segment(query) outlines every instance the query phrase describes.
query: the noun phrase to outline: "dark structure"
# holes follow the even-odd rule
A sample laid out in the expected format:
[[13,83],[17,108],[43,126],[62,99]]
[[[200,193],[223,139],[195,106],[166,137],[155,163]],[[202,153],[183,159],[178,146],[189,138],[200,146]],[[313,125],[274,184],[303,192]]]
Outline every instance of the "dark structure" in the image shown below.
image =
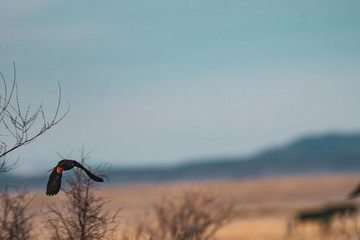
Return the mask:
[[312,222],[320,224],[320,226],[322,226],[325,231],[329,228],[330,225],[332,220],[337,216],[341,217],[346,216],[352,216],[356,214],[357,212],[357,207],[353,204],[342,204],[340,205],[330,205],[320,209],[308,210],[299,211],[296,215],[295,218],[295,224],[298,223]]
[[356,197],[360,194],[360,184],[349,194],[348,195],[348,199],[352,199]]

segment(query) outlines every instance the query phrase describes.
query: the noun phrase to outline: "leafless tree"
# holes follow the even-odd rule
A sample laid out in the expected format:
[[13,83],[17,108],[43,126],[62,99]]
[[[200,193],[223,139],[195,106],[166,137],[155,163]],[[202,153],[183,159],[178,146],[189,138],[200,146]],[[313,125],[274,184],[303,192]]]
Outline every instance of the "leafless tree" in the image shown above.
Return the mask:
[[184,191],[181,196],[174,198],[170,198],[164,197],[160,204],[155,205],[155,212],[159,227],[161,239],[186,240],[204,240],[213,239],[217,230],[233,219],[235,215],[234,208],[234,204],[225,204],[219,201],[216,195],[206,189],[201,188]]
[[24,190],[22,191],[17,191],[12,194],[8,192],[8,186],[6,186],[4,190],[0,194],[0,239],[5,240],[28,240],[32,239],[31,231],[32,227],[31,219],[32,215],[27,213],[27,209],[29,204],[33,198],[30,198],[28,192]]
[[191,188],[183,191],[180,195],[174,196],[164,195],[161,201],[153,206],[155,218],[153,221],[142,221],[136,226],[135,231],[131,234],[125,232],[122,239],[127,240],[150,240],[154,239],[159,240],[209,240],[215,238],[215,234],[219,229],[233,220],[237,215],[234,202],[226,202],[220,201],[218,197],[206,188]]
[[15,167],[17,161],[11,163],[6,159],[6,155],[15,150],[33,141],[58,123],[68,114],[69,106],[64,113],[60,115],[61,95],[61,88],[59,83],[59,96],[54,115],[50,119],[46,115],[42,104],[33,110],[31,109],[31,105],[29,105],[24,108],[20,102],[17,83],[16,82],[16,69],[15,64],[13,64],[14,70],[14,74],[12,82],[7,82],[4,76],[0,71],[1,82],[0,83],[0,160],[0,173],[8,171]]
[[[91,240],[106,239],[115,232],[117,225],[116,220],[120,209],[111,214],[104,206],[110,201],[100,195],[96,195],[94,183],[81,169],[74,169],[74,176],[71,177],[66,181],[68,186],[64,189],[66,200],[62,203],[58,203],[50,206],[47,212],[49,229],[52,233],[51,240],[61,240],[65,239],[70,240]],[[90,157],[82,151],[81,162],[83,163]],[[96,174],[103,177],[107,177],[103,172],[101,172]]]

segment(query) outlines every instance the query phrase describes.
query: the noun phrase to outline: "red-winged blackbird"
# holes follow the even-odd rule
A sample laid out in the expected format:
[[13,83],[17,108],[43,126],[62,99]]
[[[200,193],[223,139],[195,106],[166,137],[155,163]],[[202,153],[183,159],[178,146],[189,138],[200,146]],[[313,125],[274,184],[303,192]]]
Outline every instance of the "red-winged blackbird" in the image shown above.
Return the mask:
[[55,195],[59,192],[61,185],[62,172],[68,170],[69,170],[76,166],[76,167],[80,168],[85,171],[88,176],[95,181],[99,182],[103,182],[103,179],[95,175],[89,171],[81,164],[77,162],[77,161],[64,159],[64,160],[59,161],[56,167],[55,167],[50,175],[47,185],[47,187],[46,194],[50,196]]
[[356,197],[360,194],[360,184],[348,195],[348,199],[352,199]]

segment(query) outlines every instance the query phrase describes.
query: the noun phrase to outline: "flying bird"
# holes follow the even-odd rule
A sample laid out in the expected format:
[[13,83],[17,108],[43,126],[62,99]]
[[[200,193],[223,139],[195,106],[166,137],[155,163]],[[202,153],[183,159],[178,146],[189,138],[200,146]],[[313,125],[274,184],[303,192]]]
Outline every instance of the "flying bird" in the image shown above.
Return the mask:
[[53,170],[51,173],[47,184],[46,195],[50,196],[55,195],[60,191],[62,174],[63,171],[69,170],[76,166],[76,167],[80,168],[85,171],[88,176],[93,180],[99,182],[103,182],[103,179],[95,175],[88,170],[81,164],[77,161],[64,159],[64,160],[59,161],[56,167],[55,166]]
[[349,194],[348,195],[348,199],[352,199],[356,197],[360,194],[360,184]]

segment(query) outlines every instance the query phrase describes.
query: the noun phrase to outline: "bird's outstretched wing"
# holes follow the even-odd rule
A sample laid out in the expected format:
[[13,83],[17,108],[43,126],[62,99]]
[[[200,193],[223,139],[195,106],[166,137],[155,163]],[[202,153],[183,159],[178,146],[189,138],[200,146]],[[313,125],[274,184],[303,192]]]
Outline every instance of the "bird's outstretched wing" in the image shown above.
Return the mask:
[[358,196],[359,194],[360,196],[360,184],[349,194],[348,195],[348,199],[352,199]]
[[85,168],[82,164],[78,163],[74,165],[80,168],[85,171],[88,176],[93,180],[99,182],[103,182],[103,179],[102,178],[95,175]]
[[58,167],[55,167],[50,175],[47,185],[46,195],[53,196],[51,195],[55,195],[60,191],[61,183],[62,173],[58,171]]

